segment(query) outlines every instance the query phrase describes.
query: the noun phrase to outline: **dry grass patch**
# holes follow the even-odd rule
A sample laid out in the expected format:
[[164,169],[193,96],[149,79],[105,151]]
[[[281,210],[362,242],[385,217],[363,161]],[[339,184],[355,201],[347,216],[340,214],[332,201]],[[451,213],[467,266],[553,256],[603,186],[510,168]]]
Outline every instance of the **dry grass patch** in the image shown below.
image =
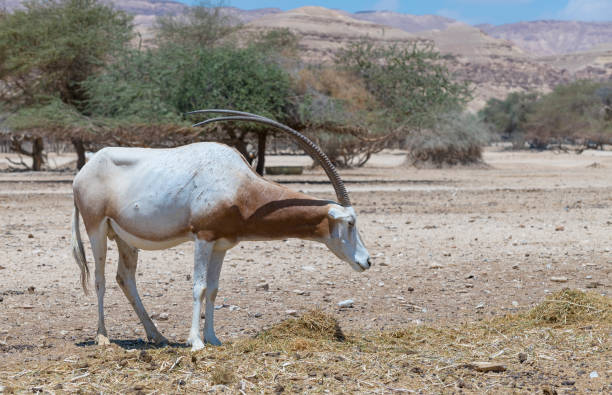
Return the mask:
[[609,323],[612,327],[612,299],[593,292],[582,292],[577,290],[565,289],[547,297],[544,301],[532,309],[526,314],[526,318],[533,320],[536,324],[583,324],[591,322]]
[[[61,355],[54,361],[31,361],[9,366],[0,365],[0,385],[5,386],[5,391],[88,392],[120,393],[133,392],[205,392],[220,384],[226,385],[231,393],[319,393],[325,391],[333,393],[449,393],[462,391],[470,393],[531,393],[564,389],[574,392],[610,392],[612,388],[612,343],[610,339],[610,297],[565,290],[551,296],[530,311],[493,320],[450,326],[411,326],[388,332],[343,334],[335,318],[320,311],[313,311],[282,322],[252,338],[243,338],[219,347],[208,347],[193,354],[187,347],[152,348],[145,350],[126,350],[114,344],[107,348],[84,347],[75,354]],[[477,369],[477,361],[500,365],[499,372],[484,372]],[[595,370],[600,378],[588,377]]]

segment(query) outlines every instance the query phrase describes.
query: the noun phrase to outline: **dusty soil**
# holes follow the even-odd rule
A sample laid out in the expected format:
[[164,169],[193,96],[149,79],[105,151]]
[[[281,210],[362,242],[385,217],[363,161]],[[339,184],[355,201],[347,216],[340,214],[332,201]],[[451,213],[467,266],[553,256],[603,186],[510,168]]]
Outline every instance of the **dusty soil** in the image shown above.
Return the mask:
[[[507,152],[491,149],[484,156],[489,168],[438,170],[421,170],[398,166],[403,157],[392,153],[377,156],[367,168],[342,171],[358,215],[360,232],[375,262],[371,271],[356,273],[320,245],[302,240],[243,243],[227,253],[222,273],[215,317],[217,334],[223,342],[253,335],[287,317],[287,310],[307,311],[315,306],[335,316],[346,332],[371,333],[421,325],[437,328],[461,325],[528,309],[550,293],[564,288],[587,289],[608,296],[612,291],[612,153],[588,151],[581,155],[545,153]],[[96,297],[83,295],[79,283],[79,272],[70,252],[71,174],[56,172],[39,173],[0,173],[0,386],[12,364],[55,360],[96,348],[91,344],[96,330]],[[163,334],[174,344],[186,341],[191,318],[191,281],[193,246],[188,243],[169,250],[140,252],[137,282],[145,305],[151,314],[167,313],[169,319],[155,321]],[[117,261],[115,244],[109,244],[107,267],[106,321],[110,339],[128,347],[145,333],[114,279]],[[271,177],[324,199],[333,197],[321,171],[307,171],[305,175]],[[600,381],[586,387],[598,391],[612,384],[612,353],[609,348],[599,367]],[[355,308],[339,309],[336,303],[353,298]],[[269,283],[269,291],[257,291],[256,284]],[[87,241],[88,262],[92,260]],[[282,160],[272,157],[270,164]]]

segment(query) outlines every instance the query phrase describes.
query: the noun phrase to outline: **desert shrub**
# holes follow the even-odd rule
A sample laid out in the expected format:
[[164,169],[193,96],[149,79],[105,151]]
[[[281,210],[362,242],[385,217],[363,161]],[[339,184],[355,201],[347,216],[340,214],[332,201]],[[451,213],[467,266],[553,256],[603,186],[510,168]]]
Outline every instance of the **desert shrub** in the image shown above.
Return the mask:
[[534,103],[538,100],[538,95],[534,93],[528,93],[514,92],[507,95],[507,97],[503,100],[495,98],[490,99],[479,113],[479,115],[491,131],[492,135],[502,140],[511,141],[515,149],[523,148],[525,144],[525,125],[528,115],[533,109]]
[[438,167],[458,165],[468,165],[480,163],[482,159],[482,151],[481,147],[487,143],[489,139],[488,129],[476,115],[456,112],[447,114],[439,115],[434,123],[433,127],[411,134],[408,138],[408,163],[418,167]]

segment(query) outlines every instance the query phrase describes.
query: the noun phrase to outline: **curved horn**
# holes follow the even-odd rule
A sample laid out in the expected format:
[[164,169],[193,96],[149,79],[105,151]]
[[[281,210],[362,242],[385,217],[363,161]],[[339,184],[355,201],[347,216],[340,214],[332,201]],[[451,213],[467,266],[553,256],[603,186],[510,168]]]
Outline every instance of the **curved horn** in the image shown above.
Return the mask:
[[320,163],[330,180],[333,186],[340,204],[345,207],[350,207],[351,203],[346,189],[343,182],[335,168],[325,153],[322,152],[318,146],[305,136],[291,128],[285,125],[270,119],[264,117],[249,113],[230,110],[197,110],[187,114],[200,113],[210,113],[231,114],[232,116],[209,119],[192,125],[193,127],[202,126],[213,122],[230,121],[246,121],[259,123],[274,127],[287,133],[295,139],[303,150]]

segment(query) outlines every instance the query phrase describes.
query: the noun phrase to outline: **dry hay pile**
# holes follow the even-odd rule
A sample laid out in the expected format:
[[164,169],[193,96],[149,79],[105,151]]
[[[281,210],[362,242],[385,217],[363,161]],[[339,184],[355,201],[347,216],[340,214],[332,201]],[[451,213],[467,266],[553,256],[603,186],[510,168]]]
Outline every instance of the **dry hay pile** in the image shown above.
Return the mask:
[[591,322],[595,322],[608,323],[612,329],[612,299],[592,292],[586,293],[580,291],[568,289],[565,289],[550,296],[540,304],[532,309],[527,313],[526,318],[530,319],[539,324],[585,324]]
[[[58,356],[55,360],[23,362],[0,367],[0,384],[6,392],[44,392],[167,393],[173,392],[282,393],[322,392],[341,393],[447,393],[456,392],[479,393],[553,393],[557,391],[610,393],[612,389],[610,297],[564,289],[527,312],[458,326],[434,326],[417,325],[388,332],[343,334],[334,317],[319,311],[309,312],[298,318],[286,320],[252,338],[240,339],[220,347],[208,347],[195,353],[180,345],[162,348],[124,349],[115,344],[105,348],[87,346],[75,353]],[[589,378],[596,371],[598,378]]]

